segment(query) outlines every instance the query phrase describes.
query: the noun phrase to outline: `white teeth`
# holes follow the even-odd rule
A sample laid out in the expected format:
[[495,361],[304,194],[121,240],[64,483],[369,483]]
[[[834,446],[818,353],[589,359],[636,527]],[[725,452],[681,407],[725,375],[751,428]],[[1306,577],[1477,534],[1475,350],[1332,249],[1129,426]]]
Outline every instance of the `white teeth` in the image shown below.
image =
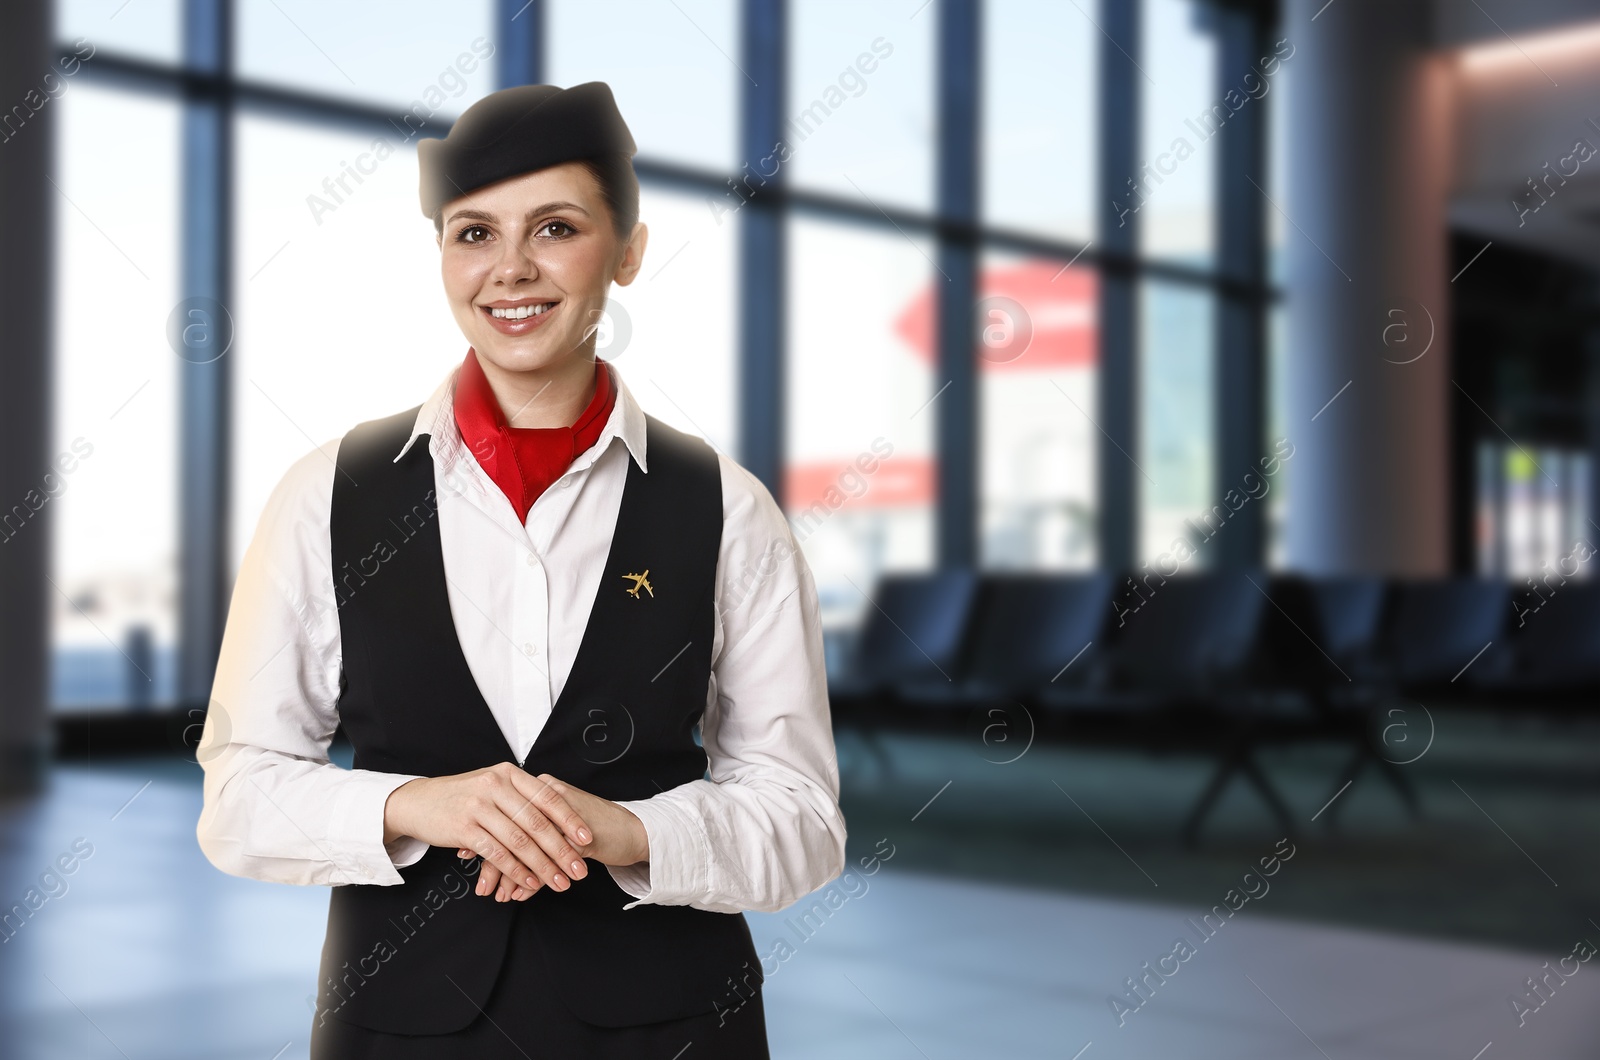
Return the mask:
[[528,305],[511,308],[491,308],[491,314],[497,318],[513,320],[520,320],[532,315],[539,315],[554,307],[555,303],[547,303],[535,306]]

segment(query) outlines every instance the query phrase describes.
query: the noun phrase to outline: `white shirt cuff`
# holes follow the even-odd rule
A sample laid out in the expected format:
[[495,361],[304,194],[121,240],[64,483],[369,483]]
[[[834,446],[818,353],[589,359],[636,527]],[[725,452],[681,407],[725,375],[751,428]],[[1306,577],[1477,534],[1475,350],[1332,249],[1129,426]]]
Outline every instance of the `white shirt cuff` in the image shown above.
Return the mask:
[[407,867],[419,861],[429,848],[429,844],[410,836],[401,836],[392,843],[384,844],[395,869]]
[[341,877],[356,877],[341,882],[399,886],[405,882],[397,868],[420,860],[428,845],[411,837],[399,837],[392,846],[384,844],[384,810],[387,799],[393,791],[417,776],[372,771],[352,770],[335,798],[329,820],[328,840],[330,847],[328,854],[342,871]]
[[622,801],[616,803],[634,813],[643,824],[648,837],[648,860],[629,866],[606,866],[618,887],[637,899],[622,906],[628,910],[640,904],[684,905],[703,897],[709,874],[710,844],[702,820],[666,798],[665,794],[644,800]]

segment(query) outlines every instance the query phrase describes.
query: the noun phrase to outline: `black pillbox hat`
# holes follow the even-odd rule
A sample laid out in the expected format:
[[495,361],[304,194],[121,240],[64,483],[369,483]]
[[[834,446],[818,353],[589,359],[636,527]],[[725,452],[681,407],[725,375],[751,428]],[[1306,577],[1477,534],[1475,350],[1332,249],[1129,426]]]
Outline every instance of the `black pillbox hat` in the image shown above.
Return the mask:
[[502,179],[566,162],[612,153],[636,154],[636,144],[616,105],[608,83],[593,80],[564,89],[553,85],[520,85],[497,91],[475,102],[460,115],[445,137],[420,140],[417,145],[420,179],[420,201],[423,214],[430,219],[448,201]]

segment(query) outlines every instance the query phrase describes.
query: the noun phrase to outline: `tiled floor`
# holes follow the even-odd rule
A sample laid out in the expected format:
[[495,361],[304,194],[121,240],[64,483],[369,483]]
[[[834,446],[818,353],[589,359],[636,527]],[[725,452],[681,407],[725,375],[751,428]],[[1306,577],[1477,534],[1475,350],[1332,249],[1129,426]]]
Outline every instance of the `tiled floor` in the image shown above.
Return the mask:
[[[808,901],[781,914],[748,916],[759,952],[770,955],[787,938],[788,957],[769,960],[768,1021],[775,1057],[892,1060],[983,1058],[1236,1060],[1591,1059],[1600,1055],[1600,961],[1587,964],[1520,1028],[1506,998],[1561,953],[1518,953],[1307,925],[1257,913],[1274,898],[1270,892],[1245,907],[1208,942],[1186,920],[1202,908],[1084,898],[997,884],[958,882],[906,870],[890,862],[874,874],[843,877],[808,933],[795,927]],[[227,877],[210,866],[193,842],[200,797],[197,766],[58,770],[48,795],[0,814],[0,900],[10,907],[80,837],[93,849],[0,952],[0,1055],[10,1060],[235,1060],[304,1058],[328,893]],[[1181,936],[1197,950],[1121,1027],[1106,999]],[[1299,866],[1291,861],[1280,870],[1285,884]]]

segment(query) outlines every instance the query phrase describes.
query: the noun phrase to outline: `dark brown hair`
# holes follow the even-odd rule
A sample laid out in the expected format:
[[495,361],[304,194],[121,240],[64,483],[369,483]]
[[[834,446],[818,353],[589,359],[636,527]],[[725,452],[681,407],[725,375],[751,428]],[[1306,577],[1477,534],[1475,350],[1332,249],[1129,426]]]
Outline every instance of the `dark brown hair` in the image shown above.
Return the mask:
[[[577,160],[595,179],[612,221],[613,229],[619,240],[625,242],[631,235],[639,216],[639,184],[629,154],[613,153]],[[442,238],[443,208],[433,218],[436,236]]]

